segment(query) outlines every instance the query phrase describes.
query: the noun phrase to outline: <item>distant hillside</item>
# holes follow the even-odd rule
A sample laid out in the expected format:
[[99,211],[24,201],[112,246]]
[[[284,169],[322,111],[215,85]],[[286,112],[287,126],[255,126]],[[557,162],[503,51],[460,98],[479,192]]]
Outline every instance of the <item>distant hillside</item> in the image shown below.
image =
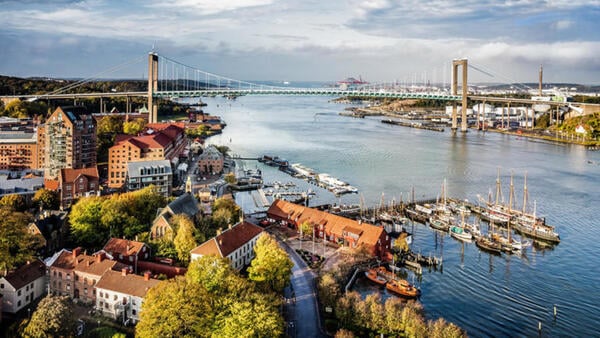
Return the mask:
[[[52,79],[46,78],[21,78],[4,76],[0,75],[0,95],[13,95],[17,94],[28,95],[43,94],[48,93],[77,82],[74,80]],[[143,91],[147,90],[147,82],[142,80],[107,80],[105,81],[97,81],[89,82],[69,92],[82,93],[90,92],[129,91]]]
[[[543,89],[562,88],[566,88],[570,89],[575,88],[577,92],[588,93],[593,93],[591,92],[600,93],[600,85],[586,85],[571,83],[543,83]],[[538,83],[519,83],[517,84],[477,84],[477,86],[481,88],[485,88],[489,90],[504,90],[519,89],[523,89],[528,87],[534,90],[538,88]]]

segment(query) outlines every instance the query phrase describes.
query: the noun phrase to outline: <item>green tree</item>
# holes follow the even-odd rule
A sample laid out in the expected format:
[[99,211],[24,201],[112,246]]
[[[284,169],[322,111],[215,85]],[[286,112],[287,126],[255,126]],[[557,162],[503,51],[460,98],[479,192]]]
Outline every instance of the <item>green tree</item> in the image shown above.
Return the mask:
[[123,132],[126,134],[133,135],[137,135],[142,131],[146,124],[146,120],[141,118],[138,118],[131,121],[124,122],[123,125]]
[[283,320],[277,311],[277,307],[273,305],[271,297],[256,293],[245,300],[234,301],[228,308],[226,312],[222,312],[217,318],[214,332],[212,333],[212,337],[279,337],[283,335]]
[[97,134],[107,135],[111,135],[121,133],[123,130],[123,118],[118,115],[107,115],[102,118],[98,121],[97,128]]
[[92,196],[80,198],[73,206],[69,215],[69,220],[71,227],[71,233],[75,243],[84,247],[97,248],[103,245],[106,241],[108,237],[110,229],[105,226],[102,221],[102,206],[104,199],[103,197]]
[[251,262],[251,266],[248,269],[249,279],[255,282],[264,290],[272,290],[280,294],[289,283],[292,270],[293,264],[286,252],[282,249],[271,235],[264,233],[258,238],[254,249],[255,257]]
[[193,222],[189,217],[183,214],[172,216],[172,223],[176,225],[177,233],[174,239],[174,245],[177,252],[177,256],[179,261],[187,265],[190,260],[190,251],[195,248],[197,244],[194,237],[195,229]]
[[42,209],[47,210],[54,210],[58,209],[59,205],[59,197],[57,192],[49,189],[42,188],[42,189],[37,190],[32,199],[33,202]]
[[232,185],[236,183],[237,181],[237,180],[234,173],[229,173],[225,175],[224,179],[228,184],[232,184]]
[[221,295],[229,294],[229,288],[233,285],[243,283],[232,268],[228,259],[219,258],[215,256],[203,256],[191,262],[185,277],[192,283],[197,283],[202,285],[205,289],[214,294]]
[[66,337],[73,336],[75,327],[75,317],[69,302],[68,296],[48,296],[41,300],[35,312],[34,311],[29,322],[25,328],[23,334],[24,337],[38,338],[53,337]]
[[6,195],[0,199],[0,206],[6,206],[13,209],[13,210],[20,211],[25,211],[27,208],[26,202],[22,195],[16,194],[8,194],[10,195]]
[[212,223],[215,228],[226,228],[229,224],[233,224],[235,222],[232,222],[233,217],[231,213],[228,209],[219,209],[212,213]]
[[161,282],[147,292],[140,314],[140,320],[136,327],[136,337],[210,337],[214,313],[211,303],[211,296],[200,283],[190,283],[182,276],[177,278]]
[[332,273],[325,273],[318,279],[318,293],[320,302],[326,307],[334,307],[337,301],[341,294],[341,290],[339,284],[335,278]]
[[28,214],[14,211],[11,207],[2,206],[0,209],[0,271],[9,270],[15,268],[29,260],[33,259],[36,247],[39,247],[39,243],[35,237],[29,233],[27,227],[32,217]]
[[314,229],[312,225],[309,221],[304,221],[304,222],[300,224],[300,226],[301,232],[303,237],[309,236],[310,238],[312,235],[313,229]]
[[215,148],[225,156],[228,156],[230,149],[228,146],[220,145],[222,146],[215,146]]

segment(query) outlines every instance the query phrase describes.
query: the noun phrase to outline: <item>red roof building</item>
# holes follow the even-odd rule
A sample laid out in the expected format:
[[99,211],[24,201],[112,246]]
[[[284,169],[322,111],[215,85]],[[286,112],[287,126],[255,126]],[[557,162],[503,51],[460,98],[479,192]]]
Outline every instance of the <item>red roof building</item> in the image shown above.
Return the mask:
[[97,195],[100,191],[99,186],[99,176],[97,167],[95,166],[89,168],[77,169],[68,168],[66,169],[61,169],[58,179],[58,184],[60,192],[59,195],[60,197],[61,207],[66,208],[70,206],[73,202],[75,200],[81,197],[93,195]]
[[372,255],[386,260],[391,244],[391,239],[383,227],[376,226],[358,221],[335,215],[326,212],[281,200],[275,200],[270,207],[267,212],[268,217],[281,221],[293,226],[297,229],[302,223],[307,222],[315,229],[315,236],[321,238],[325,237],[327,241],[341,245],[348,246],[354,248],[363,245]]
[[123,239],[115,238],[110,238],[103,248],[103,251],[110,255],[113,259],[129,266],[137,273],[138,269],[138,261],[150,259],[150,248],[145,243]]

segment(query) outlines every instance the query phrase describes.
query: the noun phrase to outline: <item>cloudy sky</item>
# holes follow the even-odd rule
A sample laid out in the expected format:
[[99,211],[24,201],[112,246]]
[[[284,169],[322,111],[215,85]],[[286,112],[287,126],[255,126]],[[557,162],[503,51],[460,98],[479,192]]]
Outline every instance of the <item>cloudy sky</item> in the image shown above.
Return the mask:
[[[448,81],[451,59],[465,57],[480,69],[486,69],[493,77],[474,70],[469,73],[474,82],[536,82],[540,63],[544,65],[545,81],[600,84],[600,0],[517,0],[501,1],[479,0],[366,0],[124,0],[26,0],[10,1],[0,0],[0,74],[22,76],[87,77],[138,57],[141,61],[153,47],[158,53],[204,70],[238,79],[271,80],[317,80],[332,81],[351,76],[360,76],[371,81]],[[114,73],[105,73],[106,77],[145,78],[146,66],[142,61]]]

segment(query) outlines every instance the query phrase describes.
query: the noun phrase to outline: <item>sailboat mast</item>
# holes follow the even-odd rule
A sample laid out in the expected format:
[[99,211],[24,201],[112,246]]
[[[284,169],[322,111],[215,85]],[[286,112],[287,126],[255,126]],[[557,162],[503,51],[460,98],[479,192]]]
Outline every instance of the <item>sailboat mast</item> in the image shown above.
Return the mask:
[[500,168],[498,168],[497,172],[496,189],[496,194],[495,205],[498,205],[501,192],[500,179]]
[[512,213],[513,199],[514,193],[513,174],[511,171],[510,185],[510,189],[509,202],[508,209],[509,213]]
[[527,183],[527,171],[525,174],[524,180],[524,184],[523,201],[523,214],[527,213],[526,212],[526,208],[528,196]]

